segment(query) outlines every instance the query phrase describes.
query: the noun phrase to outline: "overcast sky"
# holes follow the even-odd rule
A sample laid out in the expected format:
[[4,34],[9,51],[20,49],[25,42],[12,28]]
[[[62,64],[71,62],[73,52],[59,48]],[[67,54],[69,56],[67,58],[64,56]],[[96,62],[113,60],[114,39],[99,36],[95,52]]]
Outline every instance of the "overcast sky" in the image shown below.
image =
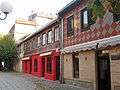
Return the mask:
[[[13,9],[12,13],[8,15],[7,19],[3,21],[0,20],[0,33],[3,33],[1,34],[8,32],[11,27],[14,23],[15,19],[20,17],[23,18],[27,18],[30,14],[32,10],[37,10],[41,12],[43,12],[55,14],[67,4],[73,0],[7,0],[8,1],[12,4],[13,8]],[[1,3],[2,2],[6,0],[1,0],[0,0],[0,5]]]

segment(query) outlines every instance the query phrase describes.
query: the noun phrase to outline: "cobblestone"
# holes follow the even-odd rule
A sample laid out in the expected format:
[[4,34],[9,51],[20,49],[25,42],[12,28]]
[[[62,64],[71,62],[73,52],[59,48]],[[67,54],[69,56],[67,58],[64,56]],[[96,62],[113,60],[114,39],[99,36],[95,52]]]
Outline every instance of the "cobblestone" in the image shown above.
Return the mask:
[[0,71],[0,90],[36,90],[36,85],[31,81],[26,78],[27,76],[28,75],[23,75],[19,73],[1,73]]
[[44,78],[40,78],[33,76],[29,74],[15,73],[1,73],[0,71],[0,90],[90,90],[87,88],[79,87],[71,85],[64,84],[60,84],[59,81],[57,81],[45,80]]

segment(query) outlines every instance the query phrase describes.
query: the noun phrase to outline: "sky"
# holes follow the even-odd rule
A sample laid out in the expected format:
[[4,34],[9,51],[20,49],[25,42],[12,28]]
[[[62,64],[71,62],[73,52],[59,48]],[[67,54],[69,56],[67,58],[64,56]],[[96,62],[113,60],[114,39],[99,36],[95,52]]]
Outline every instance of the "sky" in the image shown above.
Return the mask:
[[61,9],[66,5],[72,1],[73,0],[0,0],[0,4],[5,1],[7,1],[13,6],[13,10],[12,13],[9,14],[6,20],[0,20],[0,34],[4,34],[8,32],[12,25],[14,24],[15,20],[15,19],[20,18],[26,18],[30,15],[32,10],[35,10],[40,12],[51,13],[54,15]]

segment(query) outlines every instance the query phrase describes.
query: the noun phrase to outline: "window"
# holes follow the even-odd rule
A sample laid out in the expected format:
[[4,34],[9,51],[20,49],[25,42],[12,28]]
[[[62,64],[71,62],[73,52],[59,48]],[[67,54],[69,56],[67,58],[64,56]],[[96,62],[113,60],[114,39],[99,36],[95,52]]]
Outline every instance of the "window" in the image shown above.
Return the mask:
[[32,50],[32,41],[30,41],[30,50]]
[[48,56],[47,59],[47,71],[48,73],[52,73],[52,63],[51,56]]
[[32,49],[35,49],[35,39],[33,39],[32,42]]
[[35,59],[34,62],[34,72],[37,72],[37,59]]
[[79,58],[76,58],[74,54],[73,57],[73,77],[75,78],[79,78]]
[[58,26],[54,28],[54,37],[55,41],[58,41],[60,36],[60,33],[59,26]]
[[89,11],[87,9],[83,9],[81,12],[81,27],[84,32],[85,30],[89,29],[89,18],[90,20],[89,16],[90,18]]
[[43,34],[42,37],[42,44],[45,45],[46,43],[46,34]]
[[40,46],[40,37],[38,37],[38,46]]
[[47,38],[47,42],[50,43],[52,42],[52,31],[49,31],[48,34]]
[[67,35],[70,36],[74,34],[74,19],[73,15],[67,18]]

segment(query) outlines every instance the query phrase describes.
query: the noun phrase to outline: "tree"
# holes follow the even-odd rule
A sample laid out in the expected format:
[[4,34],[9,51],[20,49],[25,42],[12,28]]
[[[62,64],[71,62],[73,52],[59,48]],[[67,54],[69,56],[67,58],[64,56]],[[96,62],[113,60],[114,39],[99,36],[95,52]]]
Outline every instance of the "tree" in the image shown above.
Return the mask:
[[13,69],[14,64],[16,64],[18,60],[17,46],[14,40],[11,36],[7,35],[3,36],[0,38],[0,61],[1,59],[0,63],[2,61],[6,64],[4,65],[6,69],[7,68],[8,71],[12,71]]

